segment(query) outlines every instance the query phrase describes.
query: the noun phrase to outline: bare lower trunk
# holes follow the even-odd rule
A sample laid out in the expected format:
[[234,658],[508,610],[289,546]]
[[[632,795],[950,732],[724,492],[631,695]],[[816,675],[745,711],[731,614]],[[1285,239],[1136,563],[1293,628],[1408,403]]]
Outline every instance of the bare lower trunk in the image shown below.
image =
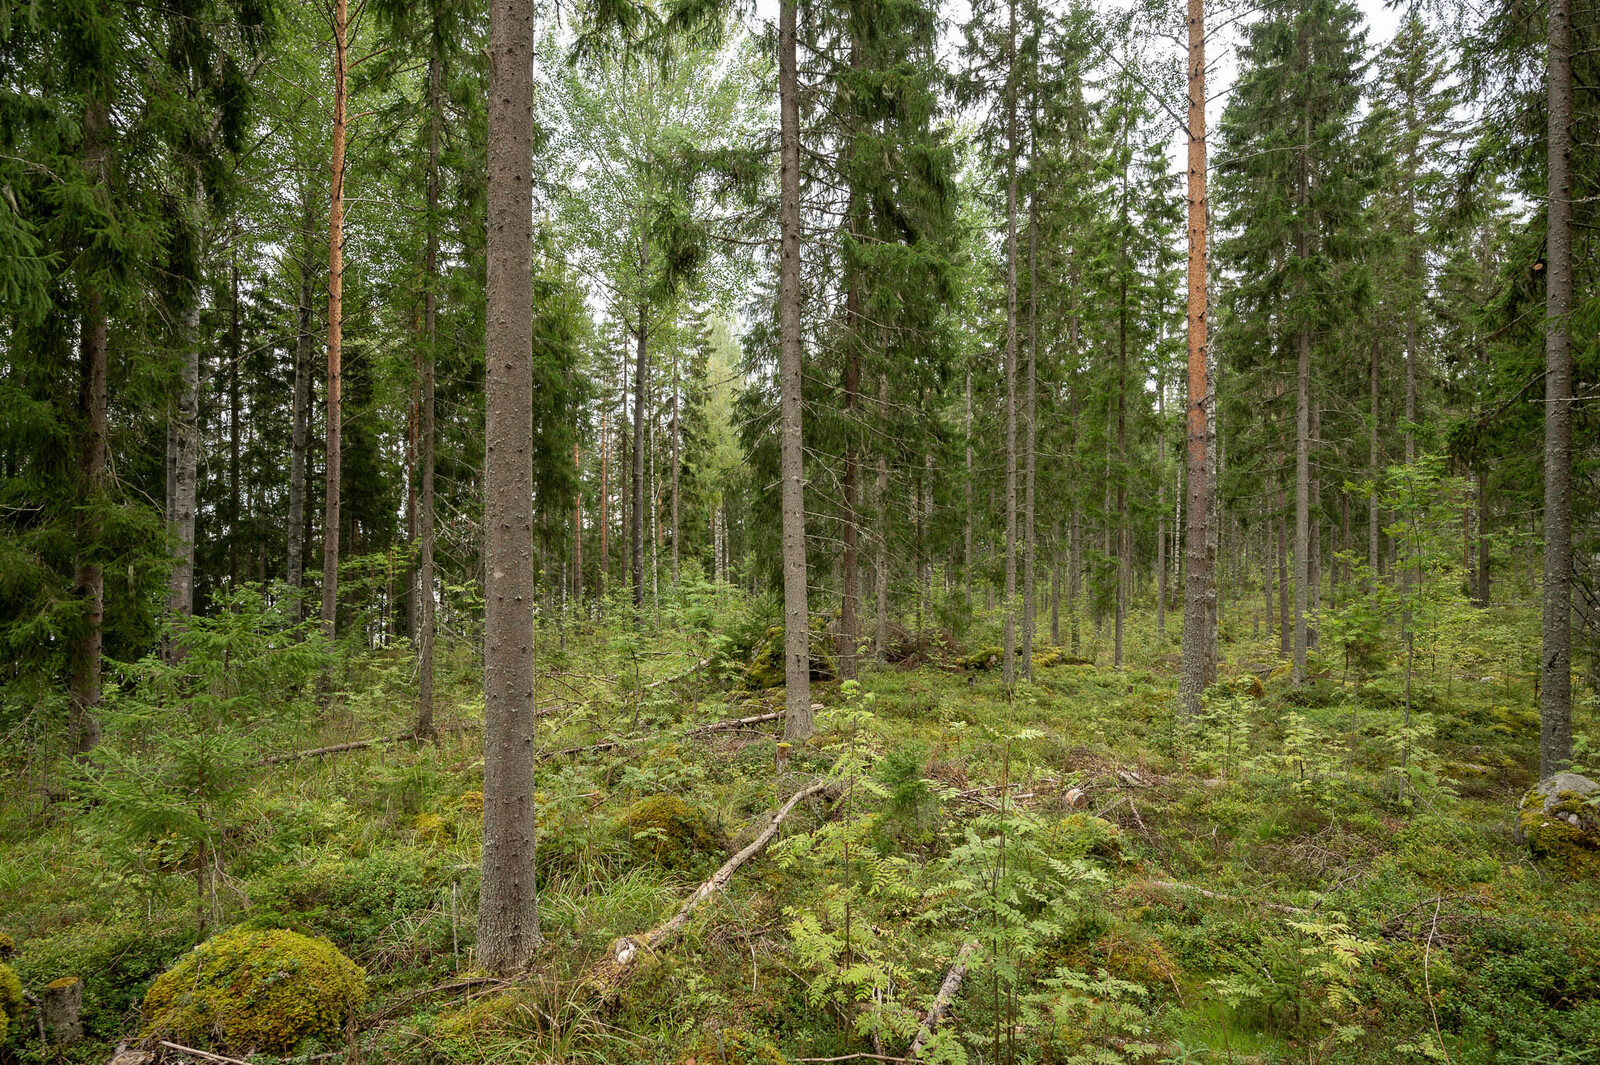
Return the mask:
[[1571,647],[1572,575],[1571,443],[1572,363],[1569,324],[1573,303],[1572,192],[1571,150],[1574,115],[1574,87],[1572,65],[1573,0],[1550,0],[1548,23],[1548,189],[1545,423],[1544,579],[1542,632],[1540,771],[1541,779],[1570,766],[1572,760]]
[[[101,533],[97,509],[102,503],[107,463],[107,383],[108,335],[105,294],[94,280],[83,285],[80,333],[80,376],[79,413],[84,427],[78,454],[77,481],[81,506],[76,521],[75,537],[77,546],[74,593],[83,606],[81,625],[69,651],[69,729],[74,752],[81,756],[99,744],[104,603],[104,572],[92,553]],[[110,131],[109,106],[93,99],[85,105],[83,154],[85,169],[98,180],[104,177]]]
[[532,547],[532,464],[527,442],[532,438],[532,227],[531,174],[534,125],[532,72],[533,0],[492,0],[490,10],[490,73],[488,129],[485,487],[484,811],[477,964],[495,974],[524,968],[540,939],[535,875],[536,811],[533,768],[536,737],[533,604],[535,593],[535,565]]
[[1309,516],[1309,393],[1310,339],[1308,330],[1302,329],[1298,336],[1298,350],[1296,406],[1294,572],[1294,599],[1292,665],[1292,683],[1298,687],[1305,679],[1307,660],[1307,620],[1310,542]]
[[[1028,681],[1033,679],[1033,646],[1036,627],[1036,465],[1037,353],[1038,341],[1037,318],[1037,247],[1038,243],[1037,194],[1037,189],[1029,196],[1029,241],[1028,254],[1029,286],[1028,327],[1029,331],[1025,410],[1023,536],[1024,549],[1022,659],[1022,674]],[[1036,108],[1032,108],[1030,127],[1037,122]]]
[[1187,486],[1185,544],[1185,590],[1181,692],[1184,712],[1192,717],[1201,711],[1201,694],[1209,684],[1207,611],[1212,592],[1210,563],[1207,548],[1210,501],[1207,464],[1209,379],[1207,356],[1208,305],[1207,298],[1207,194],[1204,0],[1188,0],[1187,228],[1188,242],[1187,356],[1188,360],[1187,423]]
[[[200,345],[201,283],[197,277],[189,306],[185,309],[181,331],[184,347],[177,399],[172,425],[173,454],[169,522],[175,542],[172,570],[169,579],[168,607],[176,627],[181,628],[193,613],[194,598],[196,513],[199,434]],[[194,194],[197,227],[203,226],[204,197],[203,188],[196,176]],[[173,646],[173,658],[179,657],[179,647]]]
[[313,348],[312,321],[313,282],[311,269],[312,239],[312,215],[308,201],[304,224],[296,340],[291,417],[291,461],[289,483],[286,576],[292,598],[291,617],[297,623],[305,616],[304,589],[305,524],[307,517],[306,497],[308,484],[307,449],[309,444]]
[[415,619],[419,642],[419,683],[416,729],[419,736],[433,736],[435,624],[434,564],[435,547],[436,373],[438,260],[439,142],[443,122],[442,63],[436,41],[429,65],[428,217],[424,259],[425,285],[420,409],[421,459],[419,527],[420,557],[416,582],[418,611]]
[[1006,290],[1007,307],[1005,349],[1006,413],[1006,529],[1003,658],[1003,681],[1008,687],[1016,681],[1017,510],[1017,264],[1017,108],[1015,79],[1017,26],[1015,0],[1009,0],[1010,19],[1007,58],[1007,225],[1006,248],[1007,267]]
[[325,470],[325,493],[323,543],[321,623],[324,637],[334,639],[336,628],[340,521],[342,353],[342,257],[346,138],[347,21],[345,0],[335,0],[333,11],[334,47],[334,90],[329,259],[329,307],[328,311]]
[[785,615],[786,710],[785,741],[803,743],[813,732],[809,676],[809,629],[804,492],[804,461],[802,427],[802,365],[800,305],[801,260],[799,88],[797,62],[797,0],[780,0],[778,51],[780,110],[780,273],[779,296],[780,468],[782,500],[782,545]]
[[1166,649],[1165,628],[1167,585],[1166,522],[1166,435],[1164,411],[1165,376],[1158,372],[1157,383],[1157,484],[1158,491],[1156,545],[1156,634],[1158,648]]
[[633,604],[636,610],[642,607],[644,590],[644,551],[646,482],[645,475],[646,440],[645,427],[645,403],[648,367],[647,343],[648,322],[646,309],[642,304],[639,309],[638,331],[636,335],[636,354],[633,375],[634,398],[633,421],[633,448],[631,477],[633,490],[630,535]]
[[1369,421],[1369,478],[1372,486],[1368,496],[1368,561],[1369,581],[1375,581],[1379,575],[1380,523],[1379,491],[1380,477],[1379,425],[1380,349],[1378,341],[1374,339],[1371,350],[1370,366]]

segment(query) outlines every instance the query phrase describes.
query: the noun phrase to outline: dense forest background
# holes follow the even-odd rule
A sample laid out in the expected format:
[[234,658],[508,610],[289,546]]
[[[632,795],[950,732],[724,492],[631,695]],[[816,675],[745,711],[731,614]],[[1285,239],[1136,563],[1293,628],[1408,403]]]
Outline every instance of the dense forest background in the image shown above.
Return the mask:
[[[715,3],[335,0],[93,0],[0,4],[0,897],[0,978],[0,1061],[103,1060],[110,1047],[437,1060],[835,1061],[1590,1060],[1600,1053],[1600,817],[1591,776],[1600,737],[1600,259],[1600,16],[1571,0],[1361,6],[1346,0],[1121,5],[1103,0],[780,0],[776,12]],[[166,1021],[156,975],[222,929],[324,936],[365,990],[285,1033]],[[663,919],[729,854],[766,870],[656,938]],[[53,1036],[55,980],[77,978],[88,1039]],[[635,975],[631,935],[660,968]]]

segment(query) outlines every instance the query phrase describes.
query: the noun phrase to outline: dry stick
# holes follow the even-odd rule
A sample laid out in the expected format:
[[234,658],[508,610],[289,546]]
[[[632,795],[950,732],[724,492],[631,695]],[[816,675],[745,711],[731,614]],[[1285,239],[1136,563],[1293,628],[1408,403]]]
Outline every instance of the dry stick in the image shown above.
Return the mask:
[[188,1047],[165,1040],[157,1040],[159,1045],[175,1051],[213,1062],[222,1063],[222,1065],[251,1065],[251,1063],[235,1058],[220,1055]]
[[965,974],[967,956],[978,948],[978,942],[974,940],[963,945],[944,977],[938,992],[908,1050],[907,1057],[912,1060],[919,1060],[925,1044],[943,1017],[959,990]]
[[1452,1061],[1445,1046],[1440,1025],[1431,990],[1431,983],[1429,977],[1429,965],[1431,953],[1431,944],[1436,934],[1442,898],[1436,897],[1430,932],[1425,946],[1424,969],[1425,992],[1428,1000],[1440,1051],[1444,1054],[1447,1063]]
[[643,686],[642,690],[649,690],[687,678],[695,673],[710,662],[710,658],[702,658],[686,670],[674,675],[654,681]]
[[[1194,892],[1204,897],[1221,901],[1244,903],[1252,901],[1198,887],[1198,886],[1180,883],[1149,880],[1145,882],[1154,887],[1169,890],[1185,890]],[[1267,908],[1289,913],[1304,914],[1311,912],[1306,909],[1285,904],[1266,901],[1258,903]]]
[[914,1059],[889,1056],[880,1054],[861,1052],[832,1057],[810,1058],[796,1058],[788,1060],[798,1063],[815,1063],[819,1065],[823,1063],[830,1063],[860,1059],[866,1059],[899,1063],[910,1062]]
[[[258,768],[310,759],[383,745],[411,742],[419,738],[413,730],[392,737],[378,737],[327,746],[308,750],[284,753],[265,757],[254,763]],[[460,723],[435,729],[440,734],[455,732],[474,731],[482,728],[481,723]],[[535,712],[537,716],[556,710],[560,705],[538,708]]]
[[443,984],[421,990],[391,1005],[366,1019],[366,1025],[395,1015],[407,1007],[431,995],[454,991],[485,984],[501,984],[506,983],[501,977],[474,977]]
[[[775,721],[785,717],[782,711],[717,722],[688,729],[680,734],[681,739],[712,732],[737,729],[756,724]],[[608,741],[595,744],[542,752],[536,758],[541,762],[559,757],[587,753],[595,753],[627,746],[648,740],[659,733],[628,739]]]
[[586,983],[603,997],[608,997],[630,975],[634,961],[642,952],[659,950],[680,933],[695,910],[707,899],[723,890],[740,867],[765,848],[776,835],[781,825],[797,805],[808,798],[837,789],[837,782],[825,781],[800,789],[775,813],[766,828],[749,844],[733,856],[706,881],[702,883],[671,919],[638,937],[622,936],[615,940],[604,957],[594,966]]

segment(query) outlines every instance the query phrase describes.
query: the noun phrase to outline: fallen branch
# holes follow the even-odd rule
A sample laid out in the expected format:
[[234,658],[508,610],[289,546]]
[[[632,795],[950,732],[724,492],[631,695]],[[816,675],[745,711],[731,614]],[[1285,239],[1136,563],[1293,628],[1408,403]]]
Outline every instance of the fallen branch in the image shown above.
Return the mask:
[[913,1059],[885,1055],[874,1053],[861,1052],[831,1057],[809,1058],[793,1058],[788,1060],[797,1063],[814,1063],[820,1064],[864,1059],[900,1063],[909,1062]]
[[919,1061],[925,1044],[949,1008],[963,981],[966,969],[966,958],[979,947],[976,940],[964,944],[946,973],[933,1002],[915,1036],[907,1053],[907,1058]]
[[251,1063],[239,1059],[216,1054],[188,1047],[165,1040],[157,1040],[158,1045],[188,1055],[223,1065],[251,1065]]
[[674,675],[651,682],[643,686],[641,690],[649,690],[687,678],[695,673],[710,662],[710,658],[702,658],[686,670]]
[[[301,751],[289,752],[265,757],[254,763],[258,768],[298,761],[313,759],[339,753],[370,748],[375,746],[413,742],[420,737],[412,730],[395,736],[371,738]],[[461,723],[437,728],[438,734],[479,730],[483,726],[478,723]],[[558,707],[552,706],[537,709],[536,714],[548,713]]]
[[673,940],[687,924],[694,911],[709,898],[723,890],[740,867],[764,849],[776,835],[782,824],[796,807],[806,799],[838,789],[838,782],[824,781],[800,789],[777,810],[764,830],[749,844],[724,863],[709,879],[702,883],[670,919],[638,937],[621,936],[614,941],[603,958],[596,963],[585,983],[600,998],[610,1000],[631,974],[635,962],[642,953],[657,951]]
[[501,977],[476,977],[451,982],[421,990],[365,1019],[368,1024],[394,1016],[409,1006],[432,995],[455,991],[487,984],[505,984]]
[[[551,751],[541,752],[537,757],[537,761],[541,762],[560,757],[611,750],[644,742],[662,734],[658,732],[643,736],[572,747]],[[718,731],[738,729],[752,725],[779,720],[785,716],[782,711],[717,722],[691,728],[678,734],[683,739]]]
[[1215,900],[1245,904],[1255,902],[1267,908],[1289,913],[1304,914],[1311,912],[1303,908],[1275,902],[1245,899],[1183,883],[1156,881],[1145,881],[1150,886],[1166,890],[1184,890],[1193,892],[1203,897]]

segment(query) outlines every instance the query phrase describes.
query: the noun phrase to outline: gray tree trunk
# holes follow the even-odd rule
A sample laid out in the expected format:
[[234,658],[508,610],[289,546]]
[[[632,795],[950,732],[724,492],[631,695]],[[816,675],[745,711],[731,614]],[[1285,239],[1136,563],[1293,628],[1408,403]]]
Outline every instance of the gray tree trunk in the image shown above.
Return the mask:
[[1006,251],[1007,265],[1006,296],[1007,302],[1005,366],[1006,388],[1006,539],[1003,661],[1003,682],[1010,687],[1016,680],[1016,607],[1018,515],[1017,484],[1017,300],[1017,158],[1016,41],[1016,1],[1012,0],[1008,6],[1010,14],[1007,54],[1007,238]]
[[534,8],[532,0],[491,0],[487,181],[488,240],[487,247],[485,529],[484,792],[482,863],[476,963],[492,974],[523,969],[540,940],[535,874],[536,810],[533,766],[537,724],[533,712],[535,571],[532,544],[532,340],[532,216],[531,177],[534,128],[532,66]]
[[420,736],[434,736],[435,597],[434,593],[436,420],[435,416],[438,270],[439,142],[443,121],[442,62],[436,33],[429,64],[429,107],[427,198],[427,229],[424,256],[423,352],[421,361],[420,506],[419,511],[420,555],[416,586],[417,615],[415,621],[419,638],[419,684],[415,732]]
[[1547,77],[1548,107],[1547,301],[1546,312],[1544,573],[1542,632],[1540,779],[1569,767],[1572,761],[1571,648],[1572,577],[1571,442],[1572,364],[1569,323],[1573,303],[1572,186],[1571,160],[1574,93],[1572,63],[1573,0],[1549,0]]
[[338,565],[340,547],[342,347],[342,252],[346,142],[347,0],[335,0],[333,11],[334,49],[334,81],[329,258],[329,306],[328,310],[324,521],[321,608],[320,617],[323,635],[331,641],[336,634]]
[[779,294],[780,468],[782,500],[782,545],[785,615],[785,741],[793,743],[805,742],[813,732],[809,672],[809,633],[802,421],[801,275],[800,142],[797,54],[797,0],[779,0],[778,61],[780,107],[780,265]]

